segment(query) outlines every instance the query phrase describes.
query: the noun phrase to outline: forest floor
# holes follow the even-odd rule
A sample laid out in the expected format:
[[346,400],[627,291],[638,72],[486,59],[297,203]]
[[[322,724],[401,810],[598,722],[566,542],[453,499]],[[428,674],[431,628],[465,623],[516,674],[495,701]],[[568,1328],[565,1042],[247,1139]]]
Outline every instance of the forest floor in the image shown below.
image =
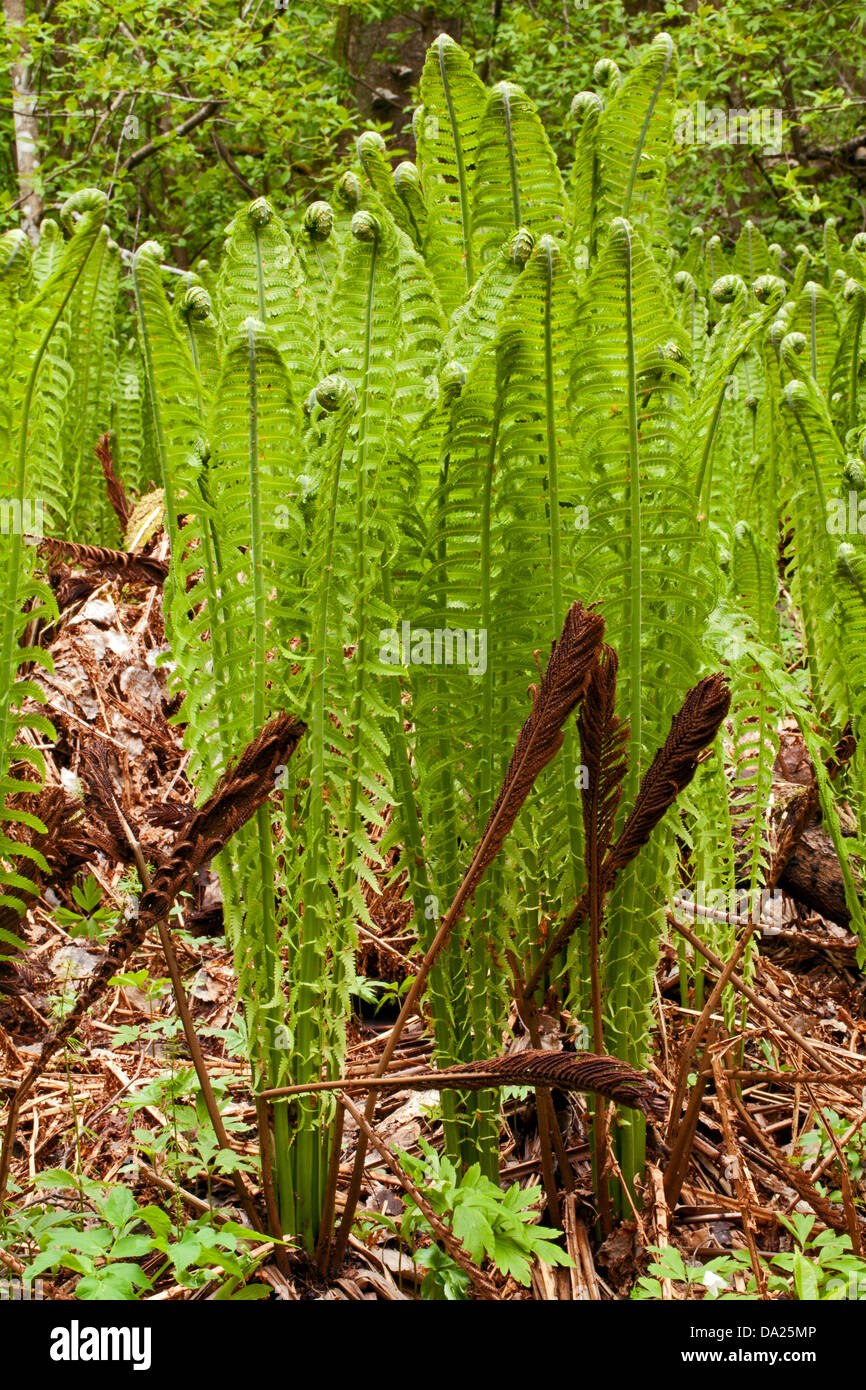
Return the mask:
[[[683,1065],[691,1068],[686,1117],[667,1134],[664,1123],[649,1122],[647,1184],[642,1207],[601,1241],[595,1225],[586,1105],[582,1096],[553,1094],[573,1172],[560,1212],[573,1268],[534,1267],[531,1290],[492,1273],[499,1298],[590,1299],[626,1298],[650,1261],[646,1248],[671,1246],[691,1268],[745,1250],[751,1263],[730,1277],[740,1291],[754,1268],[764,1297],[778,1297],[766,1283],[769,1259],[792,1248],[792,1235],[777,1221],[780,1213],[812,1215],[815,1229],[847,1233],[857,1253],[866,1234],[866,983],[855,965],[855,940],[847,930],[786,897],[770,905],[750,977],[755,998],[747,1019],[684,1063],[683,1052],[699,1010],[681,1003],[677,946],[664,944],[657,974],[657,1033],[651,1079],[673,1096]],[[189,760],[157,657],[164,649],[157,543],[150,574],[137,577],[86,554],[49,561],[61,617],[39,637],[54,659],[54,674],[38,674],[58,740],[47,752],[47,790],[55,800],[50,870],[27,917],[27,953],[0,958],[0,1093],[7,1099],[72,998],[103,957],[113,926],[134,888],[129,862],[121,862],[91,797],[92,778],[107,767],[119,804],[151,864],[165,854],[194,794],[184,772]],[[242,1221],[230,1181],[207,1172],[188,1113],[176,1104],[191,1074],[158,941],[148,940],[123,978],[78,1030],[76,1042],[45,1071],[22,1107],[12,1172],[12,1212],[33,1203],[37,1174],[59,1168],[130,1187],[137,1200],[196,1215],[212,1209]],[[243,1047],[231,955],[224,940],[216,874],[202,873],[175,923],[176,949],[201,1044],[238,1153],[255,1158],[255,1112]],[[363,1240],[353,1237],[342,1274],[324,1282],[294,1253],[279,1269],[268,1251],[257,1272],[278,1298],[399,1299],[417,1297],[421,1275],[384,1225],[372,1219]],[[411,973],[411,913],[393,884],[369,904],[377,932],[363,935],[358,973],[393,985]],[[391,1147],[417,1153],[420,1138],[442,1147],[435,1093],[406,1090],[380,1096],[375,1130]],[[501,1155],[502,1183],[541,1183],[540,1142],[532,1094],[506,1102]],[[350,1027],[349,1072],[370,1075],[394,1012],[364,1007]],[[398,1218],[404,1205],[399,1181],[371,1148],[360,1212]],[[391,1069],[430,1064],[429,1041],[419,1019],[405,1033]],[[148,1298],[208,1298],[217,1282],[192,1291],[165,1274]],[[696,1274],[691,1283],[661,1278],[657,1297],[703,1298],[708,1289]],[[348,1185],[358,1130],[347,1116],[336,1210]],[[0,1251],[0,1260],[14,1275],[34,1252],[25,1239]],[[46,1297],[71,1298],[78,1276],[65,1270],[45,1281]],[[545,1046],[561,1046],[558,1025],[550,1018]],[[779,774],[790,777],[792,735]],[[75,1204],[77,1191],[69,1188],[55,1200]],[[516,1019],[514,1049],[527,1045]]]

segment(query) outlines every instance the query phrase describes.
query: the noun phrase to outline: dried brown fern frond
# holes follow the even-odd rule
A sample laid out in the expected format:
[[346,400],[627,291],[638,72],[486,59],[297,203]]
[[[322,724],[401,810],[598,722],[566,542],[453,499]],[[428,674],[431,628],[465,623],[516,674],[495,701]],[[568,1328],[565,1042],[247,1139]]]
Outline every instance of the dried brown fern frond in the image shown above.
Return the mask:
[[110,436],[106,433],[101,436],[94,450],[96,456],[100,463],[106,483],[109,501],[119,521],[121,532],[125,533],[132,511],[123,483],[114,472],[113,458],[110,446]]
[[273,719],[225,772],[210,797],[195,813],[172,848],[171,854],[154,874],[151,889],[141,899],[141,917],[153,922],[164,916],[179,893],[193,877],[194,873],[223,849],[228,841],[267,799],[275,784],[276,768],[288,762],[307,726],[284,713]]
[[[730,691],[723,675],[718,673],[698,683],[686,696],[680,711],[674,716],[668,737],[641,782],[634,805],[618,838],[605,857],[600,876],[600,889],[604,896],[610,891],[619,872],[637,855],[678,795],[692,780],[701,754],[714,740],[730,706]],[[585,920],[590,908],[589,891],[585,890],[578,902],[551,939],[525,985],[524,998],[531,997],[549,964],[564,947],[577,927]]]
[[404,1073],[398,1078],[406,1089],[442,1089],[481,1090],[489,1087],[512,1086],[542,1087],[597,1094],[658,1119],[663,1119],[668,1111],[665,1097],[644,1074],[617,1058],[590,1053],[575,1054],[543,1049],[534,1049],[490,1059],[463,1063],[438,1071],[431,1071],[422,1078]]
[[106,849],[118,862],[133,862],[133,855],[120,818],[105,745],[96,739],[82,744],[81,749],[80,777],[84,787],[84,804],[89,816],[96,821],[98,831],[104,841]]
[[[63,787],[51,786],[38,791],[34,785],[34,794],[20,793],[9,799],[9,805],[36,817],[44,827],[43,832],[21,823],[16,827],[16,835],[20,843],[36,850],[43,856],[53,874],[64,869],[70,860],[84,860],[88,849],[80,842],[80,805],[69,797]],[[32,882],[35,887],[31,893],[18,886],[16,895],[28,909],[39,900],[45,871],[28,855],[23,855],[12,863],[13,871]],[[13,935],[20,935],[22,920],[19,912],[11,903],[0,905],[0,928]],[[0,939],[0,954],[7,954],[14,949]]]
[[501,788],[462,886],[464,901],[470,897],[485,870],[497,855],[538,775],[557,753],[563,742],[563,727],[586,691],[597,663],[604,632],[604,621],[599,613],[586,609],[576,601],[567,613],[560,638],[554,645],[541,683],[530,687],[532,709],[520,732]]
[[149,927],[167,916],[174,901],[201,865],[225,847],[232,835],[265,803],[274,788],[276,769],[289,761],[307,727],[286,713],[275,716],[227,770],[211,796],[197,812],[183,839],[176,842],[169,857],[154,875],[150,889],[142,896],[139,914],[128,919],[110,942],[104,960],[100,963],[63,1022],[43,1040],[39,1056],[23,1078],[12,1099],[0,1159],[0,1206],[4,1197],[21,1103],[57,1051],[65,1045],[87,1012],[105,992],[112,977],[142,943]]
[[414,1091],[447,1089],[474,1090],[512,1086],[522,1086],[597,1094],[656,1119],[664,1119],[667,1113],[667,1099],[646,1075],[620,1059],[595,1053],[572,1053],[543,1049],[528,1049],[522,1052],[460,1063],[447,1068],[414,1072],[401,1070],[393,1075],[344,1077],[338,1081],[273,1088],[260,1093],[260,1098],[270,1100],[320,1089],[358,1090],[367,1088]]
[[642,779],[633,808],[604,867],[605,883],[609,888],[622,868],[635,858],[678,795],[692,780],[701,754],[713,741],[730,708],[730,690],[723,675],[717,673],[699,682],[688,694],[680,710],[674,717],[668,737]]
[[615,819],[622,792],[622,786],[628,767],[629,726],[616,716],[615,710],[618,658],[611,647],[605,646],[600,661],[593,674],[585,696],[578,721],[582,765],[586,770],[586,786],[581,789],[585,832],[585,858],[590,896],[595,882],[600,880],[601,867],[613,837]]
[[154,557],[105,547],[85,545],[56,538],[44,538],[39,545],[39,553],[50,560],[64,558],[81,567],[98,570],[102,576],[112,579],[121,579],[126,583],[140,583],[160,587],[168,574],[168,563]]

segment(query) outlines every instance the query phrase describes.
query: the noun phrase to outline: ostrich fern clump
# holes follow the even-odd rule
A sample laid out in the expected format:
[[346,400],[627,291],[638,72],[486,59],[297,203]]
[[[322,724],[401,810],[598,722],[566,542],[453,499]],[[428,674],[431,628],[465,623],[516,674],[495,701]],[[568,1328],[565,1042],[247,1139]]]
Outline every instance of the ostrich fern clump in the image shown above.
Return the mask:
[[[529,1028],[543,997],[568,1003],[576,1040],[642,1068],[650,1051],[654,970],[667,907],[681,888],[761,890],[769,869],[768,800],[781,715],[796,715],[814,761],[824,819],[841,859],[854,929],[865,932],[851,861],[863,846],[842,834],[824,759],[850,724],[858,748],[837,789],[866,821],[863,654],[866,631],[866,539],[832,524],[866,488],[863,334],[866,272],[862,237],[848,248],[828,233],[826,262],[783,273],[784,257],[749,223],[729,252],[699,228],[680,258],[668,244],[665,169],[671,146],[677,63],[671,38],[661,34],[624,76],[609,62],[573,101],[574,162],[561,170],[530,95],[507,81],[487,91],[465,52],[442,34],[428,52],[414,125],[418,160],[393,167],[382,136],[365,131],[333,195],[290,219],[259,197],[228,228],[219,271],[167,275],[154,242],[139,247],[121,287],[135,295],[137,334],[128,334],[117,299],[121,259],[101,225],[105,200],[86,191],[46,228],[35,256],[15,232],[0,242],[1,352],[12,386],[0,419],[12,488],[44,493],[51,528],[76,528],[96,516],[91,443],[110,425],[120,473],[132,493],[159,486],[172,550],[164,616],[197,794],[208,796],[234,754],[280,709],[298,715],[308,732],[268,803],[218,858],[257,1091],[335,1079],[343,1073],[358,932],[375,930],[370,905],[390,875],[404,885],[420,947],[434,949],[423,978],[437,1065],[473,1065],[502,1052],[515,996]],[[576,601],[598,606],[610,650],[597,668],[580,725],[568,718],[556,760],[539,765],[509,835],[462,898],[460,886],[504,783],[528,699]],[[282,1226],[315,1248],[325,1199],[336,1108],[325,1092],[273,1101],[272,1161]],[[24,693],[18,668],[40,658],[18,646],[46,593],[32,586],[32,553],[17,536],[3,537],[2,780],[6,901],[25,880],[10,838],[19,786],[9,773]],[[441,1104],[450,1157],[496,1176],[499,1139],[498,1092],[444,1090]],[[658,794],[637,838],[631,823],[683,716],[705,697],[712,754]],[[619,1164],[632,1186],[643,1168],[643,1113],[629,1111],[618,1130]],[[792,677],[780,618],[781,583],[805,653]],[[724,955],[735,928],[707,919],[698,927]],[[681,953],[682,988],[700,998],[701,972]],[[722,686],[702,679],[724,662],[731,710]]]

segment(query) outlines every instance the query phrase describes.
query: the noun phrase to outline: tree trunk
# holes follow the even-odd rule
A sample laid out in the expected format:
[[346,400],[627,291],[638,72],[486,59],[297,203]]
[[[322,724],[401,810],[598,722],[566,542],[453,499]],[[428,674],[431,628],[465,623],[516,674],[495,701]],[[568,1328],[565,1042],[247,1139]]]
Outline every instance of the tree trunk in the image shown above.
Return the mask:
[[[33,89],[29,47],[22,34],[19,38],[19,50],[17,60],[12,64],[11,75],[13,98],[14,143],[21,215],[21,226],[35,246],[38,242],[40,221],[43,208],[42,197],[35,191],[34,180],[39,166],[38,145],[38,121],[35,113],[36,99]],[[26,19],[24,0],[3,0],[5,22],[14,43],[15,36],[11,31],[23,29]]]
[[779,882],[779,887],[799,902],[839,925],[849,926],[850,914],[846,906],[843,877],[832,842],[818,823],[805,830],[800,840],[793,850]]

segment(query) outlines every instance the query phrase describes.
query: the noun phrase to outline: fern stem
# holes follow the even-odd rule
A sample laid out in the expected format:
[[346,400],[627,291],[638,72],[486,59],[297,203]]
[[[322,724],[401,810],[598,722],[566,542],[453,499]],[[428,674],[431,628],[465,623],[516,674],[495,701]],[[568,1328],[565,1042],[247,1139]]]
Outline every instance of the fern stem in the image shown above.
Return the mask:
[[[250,500],[250,551],[254,608],[254,658],[252,704],[252,725],[255,732],[263,726],[265,718],[265,687],[266,641],[264,568],[259,461],[258,369],[255,321],[249,321],[247,328],[249,380],[249,478]],[[264,1012],[268,1037],[270,1075],[277,1078],[281,1071],[281,1060],[277,1046],[278,1029],[283,1022],[282,999],[282,976],[277,941],[274,882],[274,864],[269,810],[266,803],[257,810],[255,819],[261,899],[263,959],[263,982],[266,993]],[[277,1106],[274,1114],[276,1177],[281,1219],[284,1229],[293,1229],[291,1173],[287,1143],[288,1121],[286,1106]]]

